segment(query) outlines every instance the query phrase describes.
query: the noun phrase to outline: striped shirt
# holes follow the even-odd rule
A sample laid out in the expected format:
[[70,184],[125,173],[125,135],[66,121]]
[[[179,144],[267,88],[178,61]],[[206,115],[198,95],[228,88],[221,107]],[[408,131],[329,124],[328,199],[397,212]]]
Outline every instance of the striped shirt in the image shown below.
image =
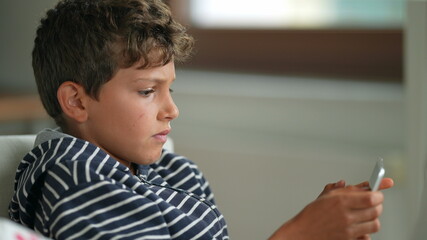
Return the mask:
[[49,140],[37,146],[23,158],[16,174],[15,192],[9,208],[10,218],[48,237],[56,239],[210,239],[228,239],[226,222],[214,204],[213,195],[205,178],[194,163],[183,157],[164,151],[159,161],[151,165],[137,165],[136,175],[131,174],[130,170],[96,146],[86,141],[71,137],[62,137]]

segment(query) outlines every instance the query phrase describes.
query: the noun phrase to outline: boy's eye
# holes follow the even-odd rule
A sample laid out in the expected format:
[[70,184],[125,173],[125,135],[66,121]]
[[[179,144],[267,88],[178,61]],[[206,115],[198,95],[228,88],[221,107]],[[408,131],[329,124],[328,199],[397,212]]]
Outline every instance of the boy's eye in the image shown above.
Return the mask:
[[155,92],[156,91],[152,88],[148,88],[150,89],[146,89],[144,90],[138,91],[139,94],[143,96],[149,96],[151,94]]
[[169,89],[169,92],[172,93],[175,91],[173,89]]

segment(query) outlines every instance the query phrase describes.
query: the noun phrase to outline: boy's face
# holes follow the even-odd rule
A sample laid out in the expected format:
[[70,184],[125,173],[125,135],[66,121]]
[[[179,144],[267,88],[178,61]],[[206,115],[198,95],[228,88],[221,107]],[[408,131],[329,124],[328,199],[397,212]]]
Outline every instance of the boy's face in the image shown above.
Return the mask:
[[160,156],[162,147],[166,140],[167,135],[171,129],[170,125],[170,121],[178,117],[179,113],[178,109],[173,100],[170,93],[170,88],[175,78],[175,72],[174,63],[171,62],[164,66],[146,69],[139,69],[136,65],[125,69],[121,69],[114,75],[112,79],[102,86],[98,100],[92,99],[87,106],[88,118],[84,131],[83,138],[95,144],[107,152],[117,160],[127,166],[132,162],[140,164],[150,164],[156,161]]

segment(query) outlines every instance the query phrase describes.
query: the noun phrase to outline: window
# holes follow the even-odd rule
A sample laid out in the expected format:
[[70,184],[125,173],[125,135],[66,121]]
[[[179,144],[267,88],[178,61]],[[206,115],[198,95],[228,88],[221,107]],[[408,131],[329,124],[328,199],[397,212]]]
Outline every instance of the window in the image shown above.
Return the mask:
[[182,0],[178,1],[169,1],[174,12],[182,23],[190,26],[190,32],[196,39],[196,54],[192,60],[183,67],[214,70],[237,71],[278,74],[329,76],[345,78],[355,78],[378,81],[402,82],[403,37],[402,28],[405,8],[403,0],[267,0],[260,1],[251,0]]
[[235,0],[231,1],[227,0],[190,0],[190,18],[192,23],[197,26],[204,28],[216,28],[220,27],[229,28],[326,28],[348,27],[385,28],[401,27],[403,19],[404,0],[291,0]]

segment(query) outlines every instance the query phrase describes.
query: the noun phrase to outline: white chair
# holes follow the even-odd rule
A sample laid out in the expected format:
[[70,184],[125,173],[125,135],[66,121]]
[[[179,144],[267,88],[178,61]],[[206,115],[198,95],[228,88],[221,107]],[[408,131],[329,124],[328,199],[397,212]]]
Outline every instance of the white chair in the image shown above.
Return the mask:
[[0,136],[0,217],[8,217],[8,206],[13,194],[14,183],[15,175],[16,170],[22,158],[33,148],[35,137],[35,135],[8,135],[6,136]]
[[10,240],[51,240],[48,238],[44,237],[32,230],[5,218],[0,218],[0,227],[1,239]]
[[33,148],[35,137],[35,135],[9,135],[5,136],[0,136],[0,230],[2,239],[34,239],[38,240],[47,239],[39,235],[33,231],[9,220],[8,213],[8,206],[13,194],[15,173],[20,161],[25,155],[28,152]]

